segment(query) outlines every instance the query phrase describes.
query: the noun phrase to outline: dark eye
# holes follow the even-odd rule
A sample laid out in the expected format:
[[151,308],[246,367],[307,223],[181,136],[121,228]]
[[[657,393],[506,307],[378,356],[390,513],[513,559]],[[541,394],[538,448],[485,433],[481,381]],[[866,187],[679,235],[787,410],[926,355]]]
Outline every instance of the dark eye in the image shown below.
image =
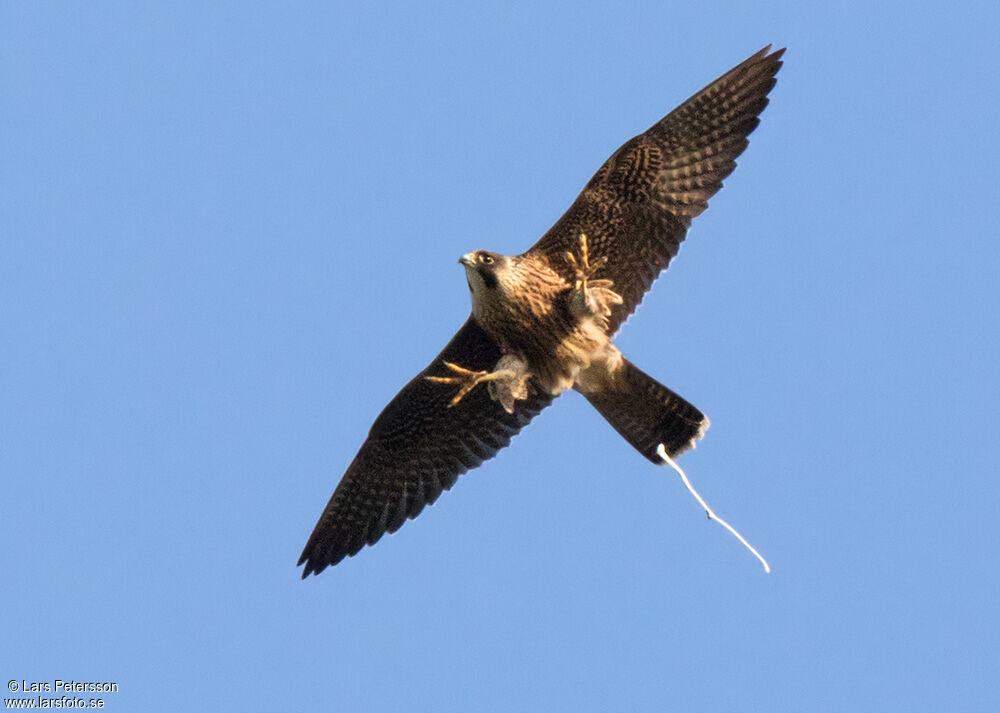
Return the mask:
[[492,265],[494,262],[494,257],[485,254],[480,257],[481,262],[485,265]]

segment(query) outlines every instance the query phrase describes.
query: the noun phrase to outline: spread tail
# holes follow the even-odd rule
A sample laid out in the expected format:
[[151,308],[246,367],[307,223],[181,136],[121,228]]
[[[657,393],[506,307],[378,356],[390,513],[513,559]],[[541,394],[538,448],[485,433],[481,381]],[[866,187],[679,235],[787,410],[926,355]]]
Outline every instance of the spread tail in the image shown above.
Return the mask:
[[694,446],[696,440],[700,439],[709,426],[709,420],[701,411],[681,397],[646,374],[624,358],[620,370],[615,373],[613,381],[599,391],[581,392],[598,411],[628,442],[653,463],[661,466],[664,462],[655,452],[662,442],[667,453],[673,458]]

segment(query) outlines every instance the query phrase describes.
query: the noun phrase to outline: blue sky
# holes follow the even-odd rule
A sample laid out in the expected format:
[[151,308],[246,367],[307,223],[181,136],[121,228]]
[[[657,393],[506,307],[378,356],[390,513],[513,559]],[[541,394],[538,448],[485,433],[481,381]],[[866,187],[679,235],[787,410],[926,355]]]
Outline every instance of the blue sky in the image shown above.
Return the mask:
[[[107,710],[596,711],[998,710],[1000,580],[993,527],[1000,499],[998,310],[1000,163],[996,4],[883,5],[670,3],[499,5],[167,3],[3,3],[0,7],[0,449],[3,680],[117,681]],[[575,393],[559,399],[494,460],[466,476],[432,508],[369,550],[303,583],[294,563],[320,511],[383,404],[434,356],[469,312],[467,289],[456,257],[474,248],[520,253],[551,225],[613,149],[765,43],[789,47],[772,101],[736,170],[617,341],[629,358],[704,410],[713,422],[705,439],[680,461],[705,498],[771,560],[772,575],[700,511],[674,474],[644,461]]]

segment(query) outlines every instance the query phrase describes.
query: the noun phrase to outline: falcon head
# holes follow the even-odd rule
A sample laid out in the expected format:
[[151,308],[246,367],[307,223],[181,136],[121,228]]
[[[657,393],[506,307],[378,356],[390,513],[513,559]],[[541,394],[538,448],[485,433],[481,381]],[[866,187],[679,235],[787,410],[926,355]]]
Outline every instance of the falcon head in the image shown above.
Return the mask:
[[511,261],[509,257],[492,252],[480,250],[468,253],[462,256],[459,261],[465,268],[470,291],[474,300],[483,298],[495,292],[500,284],[511,271]]

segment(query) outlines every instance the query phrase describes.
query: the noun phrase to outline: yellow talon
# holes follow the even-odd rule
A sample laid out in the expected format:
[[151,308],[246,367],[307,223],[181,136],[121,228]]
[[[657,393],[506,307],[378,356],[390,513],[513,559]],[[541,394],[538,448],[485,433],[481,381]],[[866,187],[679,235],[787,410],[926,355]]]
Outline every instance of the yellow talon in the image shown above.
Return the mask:
[[587,287],[587,282],[596,272],[601,267],[608,261],[607,256],[603,256],[591,264],[589,258],[588,238],[586,234],[581,232],[580,236],[579,259],[572,251],[567,251],[564,256],[567,262],[573,267],[576,274],[574,285],[574,289],[585,292]]
[[455,376],[424,376],[425,379],[434,383],[449,384],[457,384],[461,386],[458,392],[449,403],[450,408],[457,404],[480,383],[511,379],[517,376],[514,370],[508,369],[500,369],[490,372],[467,369],[451,362],[443,361],[444,366],[455,373]]
[[608,256],[603,256],[590,263],[589,248],[587,234],[580,232],[578,255],[570,251],[565,253],[565,259],[572,267],[575,274],[573,288],[575,293],[572,298],[572,306],[576,315],[581,318],[597,317],[605,327],[613,305],[622,304],[622,297],[613,291],[614,283],[609,279],[592,279],[596,272],[608,262]]
[[459,384],[460,388],[455,397],[453,397],[449,403],[449,407],[452,407],[459,403],[471,390],[488,376],[488,372],[470,370],[450,362],[444,361],[443,365],[452,371],[455,372],[456,376],[426,376],[425,379],[434,383],[449,384]]

